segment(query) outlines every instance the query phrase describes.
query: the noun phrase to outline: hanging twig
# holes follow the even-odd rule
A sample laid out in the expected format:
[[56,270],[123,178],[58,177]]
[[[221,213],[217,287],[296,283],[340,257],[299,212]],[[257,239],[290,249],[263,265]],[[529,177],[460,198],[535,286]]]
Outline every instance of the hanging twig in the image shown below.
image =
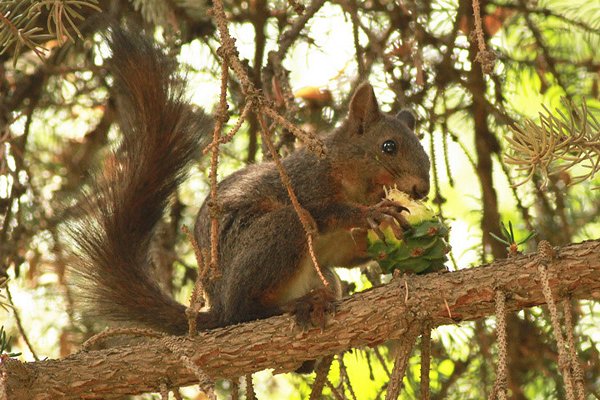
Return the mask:
[[327,379],[326,384],[328,388],[329,388],[336,399],[337,400],[345,400],[345,397],[339,392],[338,388],[335,387],[329,379]]
[[498,355],[498,363],[494,388],[489,398],[496,398],[500,400],[506,400],[507,396],[507,343],[506,320],[506,309],[505,305],[506,297],[505,293],[497,289],[495,299],[496,303],[497,333]]
[[[247,101],[256,107],[256,113],[263,132],[263,139],[269,150],[278,169],[282,182],[286,188],[293,206],[302,224],[306,234],[309,252],[315,268],[324,285],[328,287],[328,282],[324,277],[315,254],[313,242],[314,237],[317,233],[316,223],[312,217],[299,203],[293,191],[290,180],[270,139],[270,132],[262,114],[267,115],[299,137],[306,145],[310,149],[322,157],[325,151],[322,141],[314,136],[306,133],[292,124],[267,105],[264,99],[251,82],[237,54],[234,42],[229,33],[222,0],[214,0],[212,12],[216,21],[222,44],[219,55],[223,58],[221,83],[221,109],[223,109],[224,95],[227,65],[231,66],[240,82]],[[218,226],[214,214],[211,226],[211,243],[217,241],[217,229],[213,227]],[[215,190],[215,202],[216,200],[216,176],[211,176],[211,201]],[[217,128],[215,126],[215,136],[212,144],[218,147]],[[211,247],[212,252],[211,261],[216,255],[215,247]],[[308,10],[299,18],[305,18],[311,14]],[[323,2],[323,0],[316,0],[314,4],[317,10],[319,1]],[[213,148],[213,158],[217,158],[218,156]]]
[[160,385],[160,391],[161,399],[164,400],[168,400],[169,398],[169,390],[167,384],[164,382],[163,381]]
[[557,343],[558,353],[558,364],[561,371],[565,387],[566,396],[568,400],[575,400],[573,385],[573,379],[570,366],[569,359],[566,349],[566,344],[562,333],[561,326],[555,301],[549,283],[547,269],[545,263],[554,257],[554,252],[551,246],[547,241],[543,240],[538,244],[538,251],[540,255],[540,261],[538,266],[538,270],[542,285],[542,291],[550,314],[554,335]]
[[254,388],[252,374],[247,374],[246,376],[245,374],[246,392],[246,399],[249,400],[256,400],[256,394],[254,390]]
[[[318,156],[322,157],[325,151],[322,141],[317,137],[298,128],[271,108],[260,92],[256,90],[238,56],[233,39],[230,35],[227,25],[227,21],[223,7],[222,0],[215,0],[212,11],[221,37],[222,47],[222,55],[223,59],[227,59],[231,67],[240,81],[242,89],[247,101],[251,101],[258,109],[256,110],[257,114],[265,113],[275,120],[280,125],[289,130],[301,140],[306,145],[308,149],[315,152]],[[291,33],[286,32],[280,40],[279,57],[281,59],[287,50],[288,46],[286,39],[288,37],[294,38],[295,29],[301,30],[306,22],[305,18],[310,18],[323,4],[325,0],[314,0],[313,2],[299,20],[295,23]]]
[[[435,195],[433,197],[433,203],[437,204],[438,211],[443,219],[442,209],[442,205],[444,201],[445,201],[441,195],[441,192],[439,180],[439,176],[437,168],[437,164],[435,146],[434,127],[430,125],[430,154],[432,174],[433,186]],[[435,96],[437,96],[438,91]]]
[[208,145],[203,151],[205,154],[210,151],[212,151],[213,147],[230,142],[235,135],[241,128],[243,124],[247,119],[250,110],[254,107],[253,103],[250,101],[245,104],[245,105],[240,116],[236,122],[236,123],[230,130],[226,135],[222,136],[216,144],[214,142]]
[[409,359],[418,334],[412,333],[414,334],[407,334],[401,344],[398,350],[398,353],[395,359],[394,366],[387,389],[386,400],[396,400],[400,394],[403,386],[403,380]]
[[5,287],[6,294],[13,311],[18,330],[21,336],[25,342],[35,361],[39,361],[39,359],[31,344],[27,336],[23,327],[19,312],[18,311],[14,304],[12,296],[8,284]]
[[388,366],[383,357],[379,349],[379,347],[374,347],[373,351],[377,358],[385,373],[388,378],[391,378],[391,372],[388,367]]
[[334,356],[330,355],[322,358],[318,364],[315,371],[316,375],[312,388],[309,400],[316,400],[321,398],[322,391],[325,384],[327,380],[327,376],[329,372]]
[[186,314],[188,321],[188,334],[193,337],[197,332],[196,326],[197,324],[197,318],[199,310],[204,306],[204,299],[202,285],[202,280],[206,271],[202,252],[194,237],[187,226],[182,226],[182,230],[188,239],[194,251],[197,263],[198,273],[190,299],[189,307],[186,308]]
[[421,338],[421,359],[420,386],[421,400],[429,400],[430,396],[429,379],[430,368],[431,354],[431,329],[429,325],[425,324]]
[[[234,40],[230,35],[227,25],[227,19],[223,7],[222,0],[214,0],[212,11],[221,38],[222,58],[228,60],[230,67],[232,68],[240,82],[243,94],[246,96],[246,100],[253,102],[258,109],[256,110],[257,114],[266,113],[280,124],[293,133],[312,151],[320,156],[324,156],[324,147],[321,140],[315,136],[303,131],[288,121],[267,105],[266,101],[260,92],[255,87],[249,78],[245,68],[239,59]],[[280,60],[291,43],[287,43],[288,37],[294,38],[294,33],[296,29],[301,30],[306,22],[323,4],[325,0],[314,0],[303,15],[297,20],[290,33],[286,32],[280,40],[280,46],[279,50]]]
[[483,72],[490,75],[493,71],[493,69],[496,58],[495,54],[491,51],[487,50],[482,27],[481,12],[480,7],[479,0],[472,0],[473,9],[474,13],[475,33],[478,44],[478,52],[476,56],[475,60],[481,63]]
[[340,371],[340,379],[342,387],[345,385],[347,388],[353,400],[357,400],[354,390],[351,384],[347,369],[344,361],[343,358],[344,353],[340,353],[337,357],[339,365]]
[[304,229],[307,238],[308,248],[314,267],[325,287],[329,287],[329,283],[325,278],[315,253],[313,242],[314,236],[318,234],[317,225],[310,213],[301,206],[293,190],[291,181],[278,155],[270,138],[271,134],[263,116],[257,113],[257,117],[262,130],[262,138],[272,156],[274,162],[279,172],[280,178],[282,183],[286,189],[291,202],[297,214]]
[[[221,132],[224,124],[228,118],[227,113],[228,106],[227,101],[227,87],[229,74],[228,73],[228,61],[224,55],[221,64],[221,81],[219,103],[215,118],[215,124],[213,132],[213,138],[211,150],[211,158],[209,178],[210,182],[210,202],[209,206],[211,221],[210,229],[211,247],[211,251],[209,263],[212,275],[211,278],[218,278],[219,274],[218,263],[218,249],[219,219],[220,209],[218,202],[217,183],[217,173],[219,154],[219,144],[221,141]],[[218,52],[224,53],[225,49],[221,47]]]
[[[450,136],[450,131],[448,125],[448,118],[444,116],[441,122],[442,140],[442,147],[445,169],[448,181],[449,187],[454,187],[455,183],[450,163],[449,151],[448,144],[448,139]],[[443,97],[444,107],[447,107],[446,102],[445,96],[441,96]]]
[[238,379],[240,378],[235,378],[230,381],[231,383],[231,396],[230,400],[239,400],[239,383]]
[[183,400],[183,398],[178,388],[173,388],[172,392],[176,400]]
[[360,80],[364,79],[364,65],[362,57],[362,49],[360,45],[359,38],[359,22],[357,2],[355,1],[350,1],[345,8],[349,12],[352,23],[352,32],[357,64],[358,74]]
[[585,400],[585,384],[584,377],[580,362],[577,355],[577,348],[574,336],[574,325],[572,319],[572,314],[571,299],[564,299],[562,302],[565,324],[564,324],[567,337],[567,341],[569,349],[569,356],[571,367],[573,373],[576,393],[576,398],[579,400]]
[[162,343],[168,350],[178,357],[185,367],[195,375],[199,389],[206,394],[209,399],[216,399],[216,395],[214,391],[214,382],[200,367],[200,366],[194,363],[191,358],[186,355],[185,351],[177,337],[165,337]]

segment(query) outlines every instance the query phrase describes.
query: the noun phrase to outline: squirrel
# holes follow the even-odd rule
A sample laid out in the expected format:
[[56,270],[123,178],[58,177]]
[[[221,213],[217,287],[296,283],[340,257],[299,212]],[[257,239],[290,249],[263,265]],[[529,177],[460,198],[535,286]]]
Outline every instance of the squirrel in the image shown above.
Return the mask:
[[[380,223],[392,221],[407,229],[402,206],[384,200],[384,186],[394,186],[418,199],[426,196],[429,190],[429,159],[414,132],[416,120],[411,112],[404,110],[393,116],[381,112],[371,84],[362,82],[351,98],[347,117],[339,127],[321,137],[328,151],[324,159],[301,147],[282,160],[300,204],[314,219],[318,232],[314,241],[314,248],[323,273],[329,284],[325,287],[312,264],[304,230],[272,161],[250,165],[228,176],[218,184],[218,277],[204,280],[203,285],[208,308],[197,315],[197,328],[204,330],[271,316],[290,311],[314,324],[319,323],[331,304],[341,297],[340,280],[332,267],[353,267],[369,260],[366,250],[366,231],[372,229],[379,231]],[[193,110],[185,101],[185,81],[176,75],[175,65],[152,40],[140,34],[113,27],[108,39],[112,55],[108,65],[114,80],[114,92],[121,96],[120,113],[123,138],[119,147],[110,155],[81,201],[81,218],[69,224],[68,230],[73,249],[71,268],[80,299],[89,306],[89,313],[104,320],[152,328],[169,334],[182,335],[188,331],[186,307],[161,290],[152,277],[149,248],[154,229],[162,216],[170,198],[210,139],[214,121],[202,112]],[[211,208],[207,199],[198,212],[194,233],[200,248],[210,248]]]

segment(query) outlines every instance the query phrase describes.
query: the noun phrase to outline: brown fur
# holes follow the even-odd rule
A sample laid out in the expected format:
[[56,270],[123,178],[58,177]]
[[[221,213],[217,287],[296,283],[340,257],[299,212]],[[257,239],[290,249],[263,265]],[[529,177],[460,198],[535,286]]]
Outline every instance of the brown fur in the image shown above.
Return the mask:
[[[340,281],[332,267],[356,265],[366,260],[365,232],[369,225],[366,218],[375,212],[383,193],[382,184],[396,184],[399,189],[421,198],[429,191],[429,160],[413,131],[415,118],[407,111],[393,117],[381,113],[371,86],[365,83],[358,88],[350,104],[348,117],[340,127],[323,138],[329,155],[323,160],[302,148],[282,160],[300,202],[317,223],[319,234],[314,242],[317,256],[332,290],[328,295],[319,290],[323,286],[312,265],[304,231],[273,162],[249,166],[227,177],[217,186],[220,210],[218,240],[220,277],[203,282],[210,310],[201,314],[197,321],[200,330],[266,317],[290,309],[286,304],[297,303],[299,312],[314,318],[322,315],[327,308],[314,302],[341,297]],[[116,90],[124,95],[124,141],[114,157],[116,164],[99,175],[92,190],[85,198],[83,204],[85,218],[69,226],[78,261],[74,265],[82,298],[94,307],[95,314],[113,320],[147,326],[179,335],[188,329],[183,307],[162,292],[150,277],[148,255],[149,240],[170,196],[184,177],[187,167],[206,140],[212,123],[201,114],[193,113],[182,100],[183,86],[173,75],[173,64],[148,40],[115,29],[110,39],[113,56],[112,67]],[[210,248],[210,213],[206,200],[197,217],[195,236],[201,248]],[[394,139],[399,150],[393,155],[382,152],[382,143]]]
[[163,331],[182,333],[187,329],[184,307],[162,291],[150,275],[148,248],[155,226],[161,217],[170,197],[184,177],[189,166],[207,141],[213,122],[201,112],[193,112],[183,97],[185,86],[175,73],[176,65],[148,39],[115,28],[108,39],[113,54],[109,66],[114,79],[114,93],[118,95],[123,139],[118,149],[107,158],[108,165],[97,174],[92,187],[80,201],[82,219],[68,223],[68,233],[73,244],[73,263],[70,267],[73,277],[73,285],[77,290],[76,300],[87,308],[88,315],[118,322],[151,327]]

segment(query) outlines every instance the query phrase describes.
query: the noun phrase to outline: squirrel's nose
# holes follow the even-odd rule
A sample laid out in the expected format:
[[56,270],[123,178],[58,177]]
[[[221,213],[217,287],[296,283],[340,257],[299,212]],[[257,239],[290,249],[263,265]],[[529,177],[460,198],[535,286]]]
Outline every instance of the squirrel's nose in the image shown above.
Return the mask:
[[411,196],[415,199],[421,199],[425,197],[429,192],[429,186],[430,186],[428,181],[422,181],[417,184],[413,185]]

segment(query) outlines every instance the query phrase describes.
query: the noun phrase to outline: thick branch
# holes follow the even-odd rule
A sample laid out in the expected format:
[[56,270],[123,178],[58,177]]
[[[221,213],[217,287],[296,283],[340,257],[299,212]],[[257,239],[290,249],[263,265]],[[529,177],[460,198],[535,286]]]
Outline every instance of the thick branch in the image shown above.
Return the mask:
[[[24,364],[14,360],[6,360],[0,373],[6,373],[4,380],[9,399],[110,398],[128,394],[158,391],[160,384],[166,381],[170,387],[194,384],[197,378],[180,359],[181,354],[187,356],[211,377],[235,377],[272,367],[278,372],[291,371],[303,361],[341,352],[350,348],[376,345],[390,338],[403,338],[409,327],[427,320],[433,327],[493,315],[495,288],[506,292],[506,309],[512,311],[545,303],[538,277],[538,259],[535,254],[495,262],[489,265],[448,273],[401,277],[393,280],[390,284],[357,294],[343,301],[323,332],[318,329],[302,332],[295,331],[292,317],[280,316],[203,333],[194,338],[174,337],[152,340],[142,345],[78,353],[61,360],[49,360]],[[554,294],[579,299],[600,299],[600,239],[563,247],[554,259],[547,262],[550,284]],[[169,348],[181,352],[176,355]]]

